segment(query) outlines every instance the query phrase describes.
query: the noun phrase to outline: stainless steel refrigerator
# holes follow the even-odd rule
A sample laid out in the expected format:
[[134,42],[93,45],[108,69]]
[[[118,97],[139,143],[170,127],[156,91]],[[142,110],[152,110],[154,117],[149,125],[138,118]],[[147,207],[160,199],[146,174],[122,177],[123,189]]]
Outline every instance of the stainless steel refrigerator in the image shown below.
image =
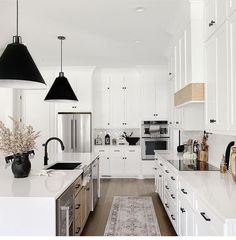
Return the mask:
[[85,153],[90,152],[91,152],[92,148],[92,132],[91,128],[92,120],[91,113],[58,113],[58,137],[63,141],[65,148],[65,152]]

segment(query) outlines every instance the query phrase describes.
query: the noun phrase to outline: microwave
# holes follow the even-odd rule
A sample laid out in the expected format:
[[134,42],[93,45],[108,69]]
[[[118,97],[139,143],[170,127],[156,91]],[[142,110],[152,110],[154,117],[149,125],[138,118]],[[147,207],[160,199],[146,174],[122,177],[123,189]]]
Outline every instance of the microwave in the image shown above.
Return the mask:
[[168,154],[170,151],[170,139],[168,138],[142,138],[141,148],[142,150],[142,160],[154,160],[155,158],[155,151],[162,154]]

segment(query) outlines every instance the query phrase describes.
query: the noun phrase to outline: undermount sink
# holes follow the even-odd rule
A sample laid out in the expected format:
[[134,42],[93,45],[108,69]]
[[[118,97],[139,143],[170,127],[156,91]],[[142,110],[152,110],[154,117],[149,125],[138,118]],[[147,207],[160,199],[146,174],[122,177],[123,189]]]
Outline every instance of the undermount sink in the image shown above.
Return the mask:
[[60,170],[72,170],[78,168],[79,165],[81,165],[81,163],[72,163],[63,162],[59,163],[56,163],[51,166],[45,169],[49,170],[47,169]]

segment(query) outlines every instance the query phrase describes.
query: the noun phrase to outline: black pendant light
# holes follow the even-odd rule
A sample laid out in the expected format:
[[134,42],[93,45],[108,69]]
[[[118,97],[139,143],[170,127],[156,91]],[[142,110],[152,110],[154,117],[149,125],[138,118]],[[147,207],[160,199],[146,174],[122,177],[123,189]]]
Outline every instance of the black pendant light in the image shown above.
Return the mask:
[[16,5],[17,3],[17,11],[16,36],[13,37],[13,43],[7,45],[7,46],[0,58],[0,87],[4,87],[22,89],[38,89],[45,88],[45,82],[39,71],[30,54],[26,46],[22,44],[21,38],[18,34],[18,0],[17,0]]
[[62,41],[66,39],[65,38],[64,36],[58,36],[58,38],[61,42],[61,72],[59,73],[59,77],[56,78],[45,99],[45,101],[58,102],[78,101],[78,100],[70,84],[67,79],[64,75],[64,73],[62,70]]

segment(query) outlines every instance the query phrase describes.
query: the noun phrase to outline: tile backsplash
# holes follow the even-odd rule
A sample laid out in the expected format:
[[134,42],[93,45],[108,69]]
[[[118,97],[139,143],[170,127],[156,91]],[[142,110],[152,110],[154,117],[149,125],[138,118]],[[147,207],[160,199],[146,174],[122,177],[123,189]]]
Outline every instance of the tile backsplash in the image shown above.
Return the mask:
[[[226,153],[225,152],[227,146],[229,142],[234,141],[236,142],[236,136],[223,135],[215,134],[210,134],[208,139],[209,149],[209,163],[219,168],[222,157],[222,155]],[[189,138],[194,139],[201,141],[203,134],[203,132],[197,131],[184,131],[183,130],[181,139],[183,143],[184,142],[188,140]]]
[[[127,132],[125,133],[129,136],[133,131],[132,137],[140,137],[140,130],[139,128],[135,129],[137,128],[133,129],[95,129],[94,132],[94,138],[96,138],[98,136],[102,138],[102,142],[104,146],[105,140],[105,135],[108,134],[110,135],[111,139],[119,139],[123,133],[123,132]],[[137,144],[138,146],[139,144],[140,140]]]

